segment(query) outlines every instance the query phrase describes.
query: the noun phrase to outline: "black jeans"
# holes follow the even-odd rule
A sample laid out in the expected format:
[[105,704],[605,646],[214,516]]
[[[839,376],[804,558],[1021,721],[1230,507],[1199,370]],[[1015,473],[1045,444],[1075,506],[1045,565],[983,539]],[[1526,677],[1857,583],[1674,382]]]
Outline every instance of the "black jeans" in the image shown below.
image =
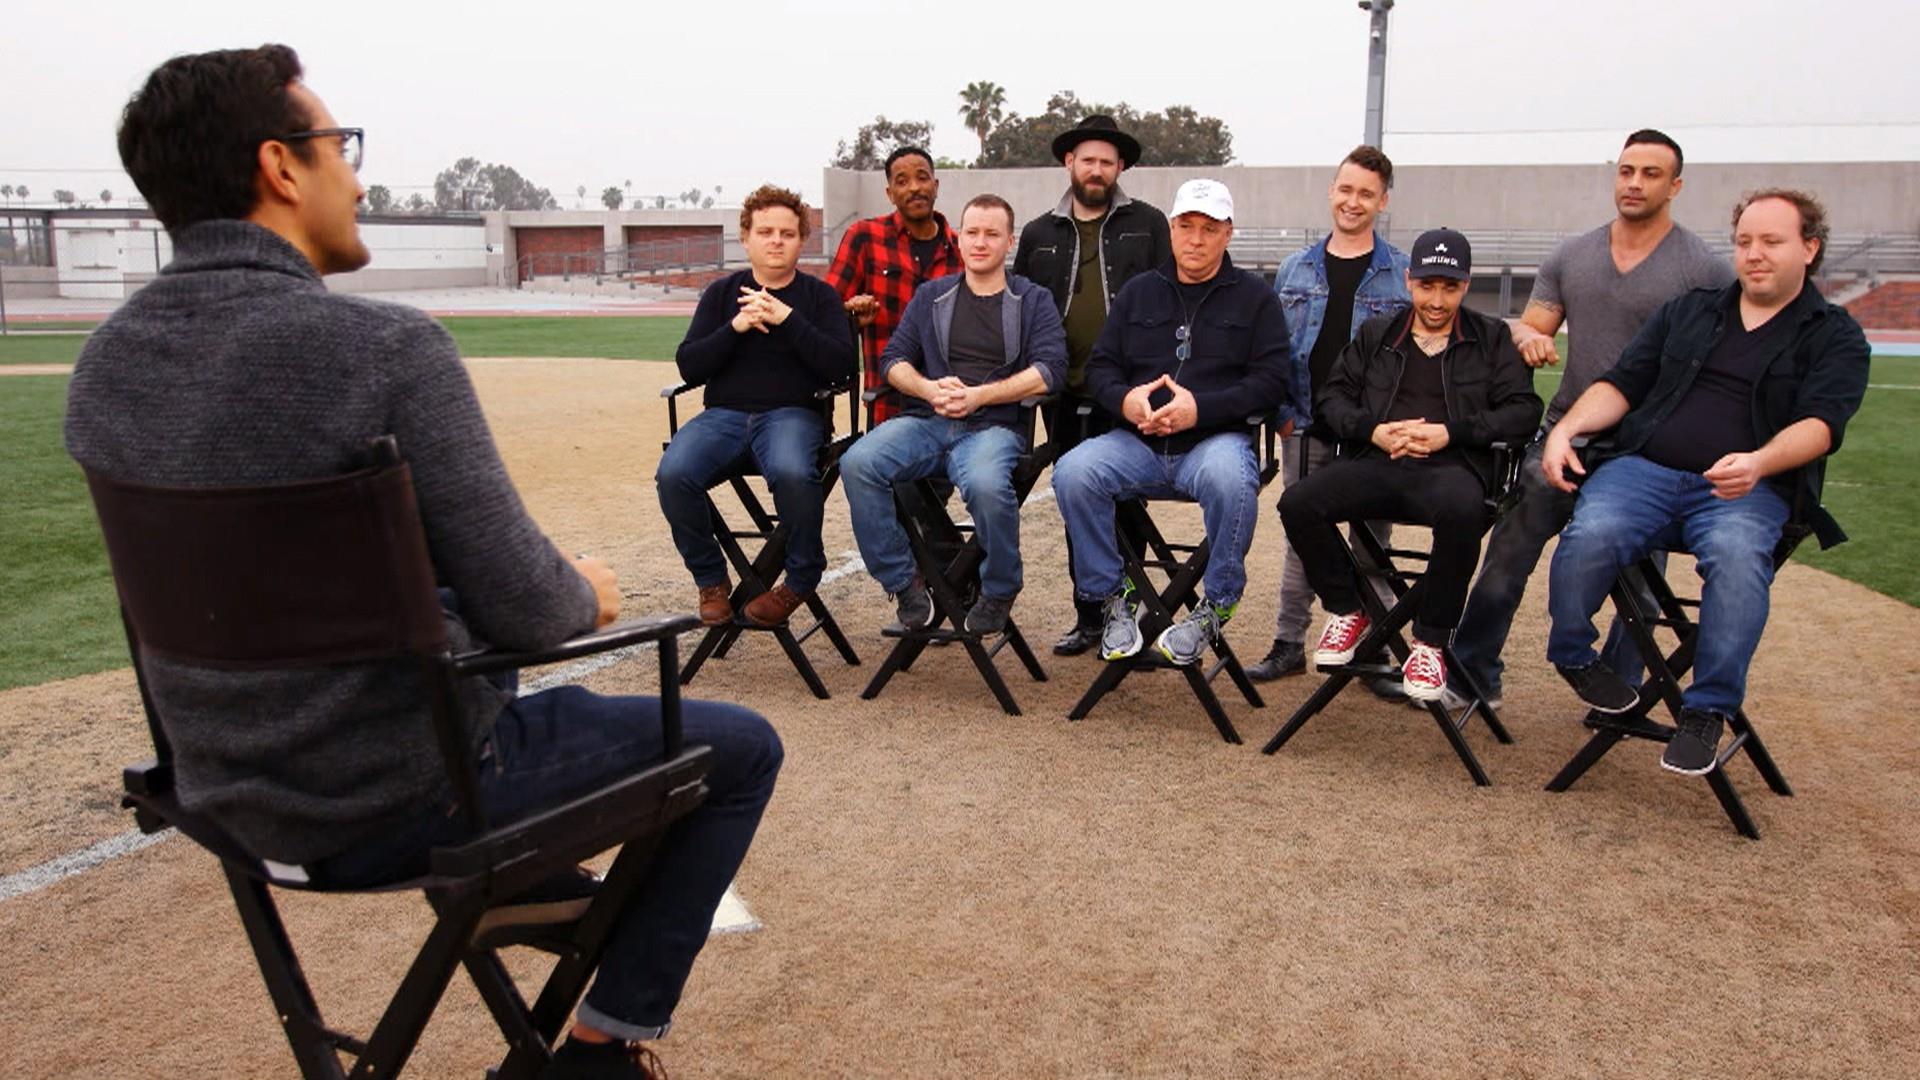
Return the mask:
[[1361,610],[1356,578],[1348,562],[1338,523],[1377,520],[1431,526],[1433,534],[1432,549],[1425,574],[1426,592],[1413,623],[1414,638],[1429,644],[1444,645],[1457,625],[1480,551],[1480,539],[1489,525],[1483,484],[1467,464],[1451,456],[1437,460],[1391,459],[1372,455],[1332,462],[1284,491],[1278,507],[1290,543],[1301,559],[1309,581],[1329,614],[1344,615]]
[[[1099,436],[1114,428],[1118,421],[1098,403],[1063,390],[1043,413],[1048,442],[1055,450],[1053,457],[1056,462],[1068,452],[1087,439]],[[1081,625],[1098,625],[1101,621],[1101,606],[1099,602],[1079,599],[1076,595],[1073,599],[1076,610],[1076,622]],[[1069,531],[1066,545],[1070,583],[1075,580],[1073,547]],[[1083,418],[1076,414],[1082,404],[1090,407],[1089,415]]]

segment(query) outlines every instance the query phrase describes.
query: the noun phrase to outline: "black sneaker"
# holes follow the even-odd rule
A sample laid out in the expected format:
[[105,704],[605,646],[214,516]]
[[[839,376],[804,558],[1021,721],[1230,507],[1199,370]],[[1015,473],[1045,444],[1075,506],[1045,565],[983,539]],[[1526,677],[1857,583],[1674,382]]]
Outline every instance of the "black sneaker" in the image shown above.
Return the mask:
[[1556,665],[1556,669],[1583,702],[1595,711],[1611,715],[1624,713],[1632,709],[1639,699],[1637,691],[1604,663],[1596,661],[1582,667],[1571,667]]
[[1717,758],[1717,746],[1725,720],[1721,715],[1707,710],[1684,709],[1679,719],[1676,732],[1668,743],[1661,760],[1662,767],[1670,771],[1691,776],[1703,775],[1714,769]]
[[657,1055],[645,1043],[589,1043],[570,1036],[555,1052],[551,1061],[541,1073],[541,1080],[667,1080],[666,1070]]
[[1008,623],[1013,598],[1002,599],[982,595],[967,612],[964,624],[966,632],[973,635],[991,635],[1004,631]]
[[1084,654],[1100,643],[1104,625],[1098,621],[1091,623],[1078,623],[1054,643],[1052,650],[1055,655],[1064,656],[1076,656]]
[[583,917],[602,880],[584,867],[576,867],[541,881],[524,892],[486,911],[476,925],[473,938],[478,939],[509,928],[548,925],[573,921]]
[[1246,675],[1255,682],[1266,682],[1306,672],[1305,643],[1276,638],[1266,656],[1259,662],[1246,668]]
[[1406,693],[1401,679],[1384,676],[1369,676],[1360,680],[1369,692],[1382,701],[1392,704],[1410,704],[1418,706],[1422,704],[1414,701]]
[[933,617],[933,607],[930,594],[922,578],[916,575],[906,590],[891,597],[896,604],[897,623],[901,629],[908,631],[921,630],[931,624]]

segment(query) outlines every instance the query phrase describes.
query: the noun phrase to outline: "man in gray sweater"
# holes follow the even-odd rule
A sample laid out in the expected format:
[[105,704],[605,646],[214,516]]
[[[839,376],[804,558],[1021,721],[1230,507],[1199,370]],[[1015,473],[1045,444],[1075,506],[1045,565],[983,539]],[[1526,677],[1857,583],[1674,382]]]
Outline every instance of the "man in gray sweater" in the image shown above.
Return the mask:
[[[177,57],[158,68],[127,106],[118,138],[123,164],[172,236],[176,258],[90,337],[70,384],[66,439],[71,455],[89,469],[128,482],[169,485],[258,485],[329,476],[352,468],[373,438],[393,434],[410,465],[435,570],[448,598],[450,644],[539,649],[613,620],[621,600],[613,570],[594,558],[564,558],[529,517],[505,472],[453,342],[437,323],[413,309],[327,292],[321,275],[358,269],[370,260],[356,225],[362,131],[341,127],[304,83],[292,49],[271,46]],[[148,686],[168,724],[182,803],[219,821],[256,856],[302,867],[315,879],[348,886],[401,879],[423,871],[427,849],[462,835],[416,678],[407,665],[340,665],[317,670],[240,672],[199,669],[152,658]],[[781,742],[762,717],[732,704],[686,703],[686,740],[713,746],[712,797],[670,832],[612,943],[549,1077],[647,1077],[651,1056],[638,1042],[663,1034],[714,910],[749,847],[782,760]],[[605,698],[571,686],[515,698],[511,687],[473,678],[460,688],[483,800],[495,824],[528,815],[645,766],[662,751],[656,698]],[[553,882],[525,904],[580,910],[594,882]]]

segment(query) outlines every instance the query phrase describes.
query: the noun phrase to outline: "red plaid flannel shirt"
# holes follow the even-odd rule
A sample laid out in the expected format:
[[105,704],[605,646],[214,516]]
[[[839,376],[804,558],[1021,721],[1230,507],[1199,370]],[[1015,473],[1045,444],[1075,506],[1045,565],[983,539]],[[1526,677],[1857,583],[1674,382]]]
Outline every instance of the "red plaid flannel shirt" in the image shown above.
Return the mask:
[[[898,211],[889,215],[857,221],[846,230],[825,279],[846,301],[857,295],[873,295],[879,303],[866,337],[867,344],[864,385],[869,389],[881,386],[877,364],[915,289],[925,281],[962,271],[955,234],[942,214],[933,213],[943,241],[937,245],[923,277],[911,255],[910,236]],[[876,401],[876,420],[884,420],[898,411],[890,400]]]

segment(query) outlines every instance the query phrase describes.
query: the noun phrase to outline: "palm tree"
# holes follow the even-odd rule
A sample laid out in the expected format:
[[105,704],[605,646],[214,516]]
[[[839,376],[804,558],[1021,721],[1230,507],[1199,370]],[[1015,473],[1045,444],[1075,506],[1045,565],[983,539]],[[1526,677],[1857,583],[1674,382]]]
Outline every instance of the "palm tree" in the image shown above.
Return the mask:
[[993,126],[1004,118],[1005,90],[994,82],[982,80],[970,83],[958,94],[962,103],[958,113],[968,128],[975,132],[981,143],[981,155],[983,159],[985,141]]
[[14,185],[10,184],[0,184],[0,196],[3,196],[9,205],[14,193]]

